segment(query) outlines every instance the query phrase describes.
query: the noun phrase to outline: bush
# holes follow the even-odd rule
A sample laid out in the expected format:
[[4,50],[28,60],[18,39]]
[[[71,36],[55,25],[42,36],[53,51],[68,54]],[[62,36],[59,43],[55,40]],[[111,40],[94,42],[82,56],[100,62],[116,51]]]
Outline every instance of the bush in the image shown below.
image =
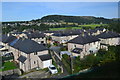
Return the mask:
[[70,75],[71,73],[71,65],[67,63],[65,59],[62,58],[62,61],[67,70]]
[[12,57],[2,57],[2,60],[5,61],[11,60],[14,59],[14,56],[10,56]]
[[63,56],[62,59],[62,61],[66,68],[69,73],[71,74],[71,62],[70,57],[66,54],[61,55]]

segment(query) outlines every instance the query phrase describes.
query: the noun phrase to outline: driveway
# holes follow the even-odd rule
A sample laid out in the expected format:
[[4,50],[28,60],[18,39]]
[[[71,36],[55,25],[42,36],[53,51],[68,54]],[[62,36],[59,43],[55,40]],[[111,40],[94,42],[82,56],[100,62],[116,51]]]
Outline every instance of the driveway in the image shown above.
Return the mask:
[[[63,70],[63,73],[56,75],[51,75],[51,78],[61,78],[65,76],[69,75],[69,74],[66,69],[64,65],[60,59],[59,60],[58,56],[55,55],[54,50],[55,52],[60,52],[60,47],[51,47],[50,49],[54,51],[52,51],[51,52],[51,56],[55,56],[54,57],[56,64],[62,66]],[[60,53],[58,53],[58,54],[59,54]]]
[[46,77],[50,76],[50,72],[48,71],[34,71],[36,72],[31,72],[22,76],[18,77],[21,78],[26,78],[24,77],[29,78],[48,78]]

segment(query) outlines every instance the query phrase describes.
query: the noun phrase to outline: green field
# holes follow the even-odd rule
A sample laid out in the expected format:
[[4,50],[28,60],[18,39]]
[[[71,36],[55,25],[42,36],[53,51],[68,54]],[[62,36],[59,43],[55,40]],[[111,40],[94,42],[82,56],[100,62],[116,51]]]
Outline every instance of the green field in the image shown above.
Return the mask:
[[5,62],[2,66],[6,67],[4,69],[0,69],[0,71],[4,71],[8,70],[15,69],[17,68],[13,62],[7,61],[9,62]]
[[[91,29],[93,29],[97,26],[101,26],[102,25],[103,26],[108,24],[89,24],[87,25],[79,25],[79,27],[69,27],[72,29],[82,29],[82,27],[91,27]],[[69,29],[67,28],[51,28],[49,29],[53,31],[60,30]]]
[[[66,29],[68,28],[50,28],[51,31],[62,30]],[[72,29],[83,29],[80,27],[72,27]]]

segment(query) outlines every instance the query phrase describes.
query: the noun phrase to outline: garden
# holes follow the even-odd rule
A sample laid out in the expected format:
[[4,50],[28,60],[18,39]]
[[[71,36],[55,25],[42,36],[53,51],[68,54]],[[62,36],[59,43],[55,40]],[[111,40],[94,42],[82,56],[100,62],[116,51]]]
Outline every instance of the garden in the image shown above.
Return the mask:
[[5,71],[13,69],[16,69],[17,67],[14,62],[7,61],[6,63],[5,61],[1,67],[0,71]]
[[14,56],[8,56],[10,57],[2,56],[0,58],[1,58],[1,62],[0,71],[5,71],[13,69],[16,69],[17,67],[17,65],[13,62]]
[[62,60],[67,69],[67,70],[70,74],[72,72],[71,65],[73,69],[73,73],[77,73],[81,70],[89,68],[98,67],[99,67],[107,63],[115,61],[118,61],[120,57],[119,53],[120,47],[120,46],[109,46],[108,49],[108,51],[104,50],[105,49],[101,49],[95,54],[97,55],[91,54],[86,56],[82,59],[79,58],[81,57],[76,57],[74,58],[73,56],[72,61],[72,66],[71,64],[70,57],[67,55],[63,55],[63,59]]

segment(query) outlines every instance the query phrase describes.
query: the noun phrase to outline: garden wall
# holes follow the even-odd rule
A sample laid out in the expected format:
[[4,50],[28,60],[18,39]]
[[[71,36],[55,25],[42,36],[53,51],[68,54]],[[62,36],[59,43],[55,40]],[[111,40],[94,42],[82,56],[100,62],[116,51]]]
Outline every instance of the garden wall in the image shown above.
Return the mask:
[[0,75],[4,76],[7,75],[16,74],[21,75],[21,73],[20,69],[11,69],[13,70],[9,70],[0,72]]

